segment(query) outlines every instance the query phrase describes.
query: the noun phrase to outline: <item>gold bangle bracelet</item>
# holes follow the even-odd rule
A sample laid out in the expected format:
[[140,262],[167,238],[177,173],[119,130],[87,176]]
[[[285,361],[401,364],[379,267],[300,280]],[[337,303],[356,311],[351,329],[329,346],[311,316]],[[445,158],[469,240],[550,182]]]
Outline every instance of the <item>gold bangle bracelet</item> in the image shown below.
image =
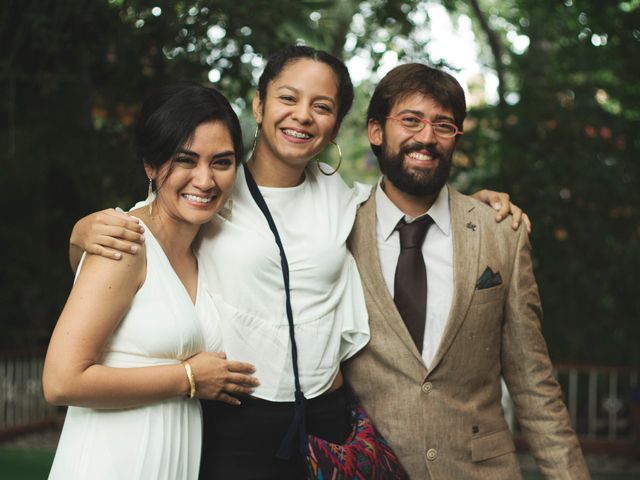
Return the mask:
[[185,369],[188,381],[190,386],[190,390],[188,395],[190,399],[194,398],[196,394],[196,385],[194,376],[190,365],[187,361],[183,361],[183,365]]

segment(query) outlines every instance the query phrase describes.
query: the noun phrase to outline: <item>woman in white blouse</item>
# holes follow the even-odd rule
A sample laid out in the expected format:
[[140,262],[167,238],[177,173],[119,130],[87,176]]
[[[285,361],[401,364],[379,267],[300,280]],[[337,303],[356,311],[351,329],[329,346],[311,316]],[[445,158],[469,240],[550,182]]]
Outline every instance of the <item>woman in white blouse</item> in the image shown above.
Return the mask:
[[[333,140],[353,100],[353,88],[345,65],[335,57],[309,47],[290,46],[272,55],[261,77],[253,103],[253,113],[258,125],[253,153],[247,164],[273,216],[287,255],[290,271],[291,297],[302,389],[307,399],[307,431],[340,444],[350,431],[340,363],[355,354],[369,339],[368,319],[360,279],[353,259],[345,246],[359,205],[369,196],[369,187],[348,188],[338,175],[328,176],[332,169],[311,160]],[[261,384],[237,406],[203,401],[204,433],[200,478],[297,479],[305,476],[301,457],[285,461],[275,455],[293,416],[294,384],[280,255],[269,227],[246,187],[244,169],[240,169],[228,207],[203,229],[196,254],[220,314],[220,323],[209,327],[210,349],[221,342],[227,357],[252,363]],[[118,250],[127,251],[139,241],[139,224],[123,214],[110,209],[78,221],[72,235],[72,244],[92,252],[116,258]]]

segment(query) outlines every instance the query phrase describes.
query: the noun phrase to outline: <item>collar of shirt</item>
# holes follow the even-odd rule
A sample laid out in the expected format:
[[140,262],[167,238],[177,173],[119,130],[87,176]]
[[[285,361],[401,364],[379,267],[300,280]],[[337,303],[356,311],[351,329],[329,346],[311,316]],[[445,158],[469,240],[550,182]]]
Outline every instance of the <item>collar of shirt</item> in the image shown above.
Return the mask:
[[404,218],[408,224],[428,214],[431,216],[437,226],[444,235],[449,236],[451,229],[451,218],[449,201],[448,188],[446,184],[442,187],[430,209],[422,215],[415,217],[411,217],[403,213],[388,197],[381,187],[385,176],[382,176],[378,182],[375,194],[377,220],[379,221],[380,232],[386,240],[391,236],[400,220]]

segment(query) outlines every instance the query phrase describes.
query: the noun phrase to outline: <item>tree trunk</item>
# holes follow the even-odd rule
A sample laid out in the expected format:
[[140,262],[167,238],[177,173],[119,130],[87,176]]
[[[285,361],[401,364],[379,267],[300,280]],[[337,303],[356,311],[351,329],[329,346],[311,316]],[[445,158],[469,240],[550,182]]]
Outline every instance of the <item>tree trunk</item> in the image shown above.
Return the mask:
[[494,64],[498,81],[498,95],[499,97],[498,112],[501,121],[504,120],[505,114],[505,67],[502,58],[503,50],[501,41],[499,36],[490,26],[486,16],[482,11],[478,0],[470,0],[469,2],[474,13],[479,21],[480,25],[486,36],[494,59]]

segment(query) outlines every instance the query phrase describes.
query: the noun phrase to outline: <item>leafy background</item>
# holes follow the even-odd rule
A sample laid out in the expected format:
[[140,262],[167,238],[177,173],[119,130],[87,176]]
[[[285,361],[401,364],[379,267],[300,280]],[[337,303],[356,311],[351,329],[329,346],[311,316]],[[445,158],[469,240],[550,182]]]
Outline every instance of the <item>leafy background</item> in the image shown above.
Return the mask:
[[[499,80],[496,102],[474,102],[456,159],[455,184],[466,192],[482,187],[508,191],[534,220],[533,242],[535,267],[545,309],[544,329],[554,361],[640,365],[640,300],[637,271],[640,267],[639,169],[640,137],[640,0],[608,0],[442,0],[368,0],[149,1],[145,0],[5,0],[0,7],[0,195],[5,208],[0,236],[0,349],[44,347],[73,281],[66,257],[68,236],[75,220],[89,212],[115,205],[126,207],[145,195],[145,176],[130,153],[131,128],[143,97],[158,83],[184,78],[205,82],[212,80],[231,99],[241,115],[248,146],[254,131],[249,106],[265,57],[287,43],[301,42],[330,51],[346,60],[356,55],[368,58],[370,75],[358,84],[356,103],[338,136],[346,158],[341,172],[347,180],[375,181],[377,171],[363,132],[366,103],[386,54],[393,52],[400,61],[421,61],[446,66],[446,59],[432,58],[429,15],[417,15],[429,4],[442,3],[454,20],[468,17],[480,48],[480,60]],[[524,50],[513,42],[516,37],[529,39]]]

